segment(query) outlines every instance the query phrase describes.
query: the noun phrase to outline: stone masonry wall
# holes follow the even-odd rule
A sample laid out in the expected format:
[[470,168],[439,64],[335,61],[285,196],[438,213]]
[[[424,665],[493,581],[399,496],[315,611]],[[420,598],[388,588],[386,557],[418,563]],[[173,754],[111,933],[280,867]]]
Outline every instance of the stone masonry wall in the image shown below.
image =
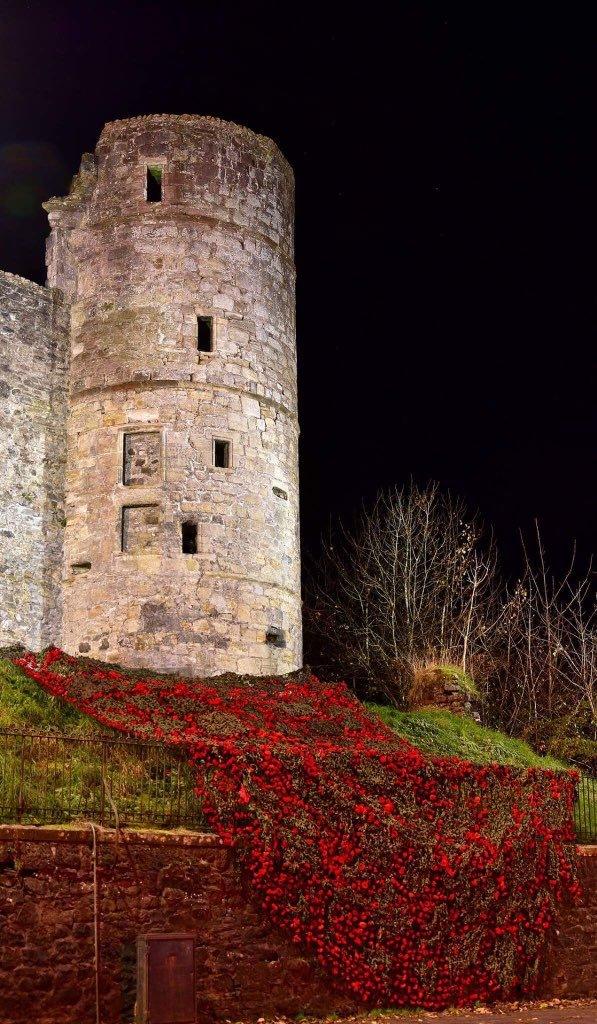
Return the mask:
[[64,485],[66,430],[66,380],[68,341],[68,310],[57,293],[11,274],[0,272],[0,647],[17,642],[35,650],[59,639],[61,622],[61,582],[64,515]]
[[[136,937],[148,931],[184,931],[196,933],[197,1003],[199,1021],[252,1019],[279,1014],[315,1013],[323,1015],[350,1009],[349,1001],[330,992],[328,982],[299,950],[270,928],[246,897],[232,852],[214,836],[173,833],[128,833],[126,843],[108,831],[98,830],[101,1010],[103,1024],[132,1021],[136,980]],[[0,1021],[7,1024],[92,1024],[95,1020],[93,883],[90,828],[72,829],[0,826]]]
[[[293,180],[290,168],[273,142],[238,126],[205,117],[154,115],[106,125],[94,156],[86,156],[69,196],[47,202],[52,231],[48,249],[49,283],[64,288],[72,301],[72,352],[68,449],[63,646],[67,650],[135,666],[200,675],[231,671],[258,674],[288,672],[301,665],[300,562],[298,522],[298,451],[293,244]],[[146,201],[147,166],[162,166],[162,201]],[[198,317],[212,318],[213,351],[198,351]],[[182,553],[182,523],[197,526],[197,551]],[[228,442],[230,465],[215,465],[215,441]]]
[[580,846],[579,851],[578,866],[579,878],[584,896],[578,905],[566,907],[554,931],[540,981],[540,995],[572,998],[597,997],[597,846]]
[[[131,1021],[135,997],[137,935],[153,931],[182,931],[196,933],[198,1020],[252,1020],[264,1016],[307,1014],[324,1015],[353,1011],[348,1000],[331,992],[329,980],[294,946],[268,925],[251,901],[237,867],[234,853],[211,834],[127,832],[125,839],[108,830],[98,829],[98,875],[101,1005],[103,1024],[124,1024]],[[3,1024],[29,1024],[34,1011],[36,1024],[93,1024],[95,1017],[94,986],[94,911],[91,830],[87,825],[71,828],[0,825],[0,1019]],[[574,998],[594,995],[597,936],[597,847],[579,848],[579,872],[584,894],[580,905],[563,908],[540,974],[537,995]]]

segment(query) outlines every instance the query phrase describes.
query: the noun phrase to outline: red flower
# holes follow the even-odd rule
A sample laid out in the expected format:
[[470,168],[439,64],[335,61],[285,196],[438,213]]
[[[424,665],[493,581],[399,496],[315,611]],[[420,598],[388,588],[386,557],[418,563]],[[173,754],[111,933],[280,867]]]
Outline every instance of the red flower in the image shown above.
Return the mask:
[[442,1007],[522,995],[532,989],[533,969],[553,919],[556,900],[579,892],[566,841],[572,838],[574,775],[496,766],[478,766],[452,758],[430,759],[395,735],[357,701],[343,684],[321,685],[315,677],[300,683],[270,679],[230,685],[220,681],[142,679],[68,656],[54,648],[41,655],[25,654],[16,662],[48,691],[109,726],[131,734],[185,745],[205,814],[224,843],[238,846],[257,901],[272,922],[312,953],[337,987],[359,997],[366,1005]]

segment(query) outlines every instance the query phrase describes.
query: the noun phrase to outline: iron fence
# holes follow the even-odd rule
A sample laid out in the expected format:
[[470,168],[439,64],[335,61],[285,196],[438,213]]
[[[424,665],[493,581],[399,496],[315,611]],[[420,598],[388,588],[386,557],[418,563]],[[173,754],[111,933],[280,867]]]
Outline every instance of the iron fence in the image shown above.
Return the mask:
[[168,828],[206,828],[200,803],[194,792],[190,768],[183,757],[163,744],[97,735],[79,736],[6,730],[0,732],[0,822],[31,824],[65,823],[88,819],[109,827],[120,825]]
[[582,775],[577,787],[574,815],[577,839],[581,844],[590,844],[597,843],[597,778],[586,775]]
[[[86,736],[6,730],[0,732],[0,823],[48,824],[90,819],[108,827],[125,826],[207,828],[200,803],[194,792],[191,771],[184,758],[162,743],[94,735]],[[577,839],[582,844],[597,843],[597,778],[583,775],[578,783],[574,813]]]

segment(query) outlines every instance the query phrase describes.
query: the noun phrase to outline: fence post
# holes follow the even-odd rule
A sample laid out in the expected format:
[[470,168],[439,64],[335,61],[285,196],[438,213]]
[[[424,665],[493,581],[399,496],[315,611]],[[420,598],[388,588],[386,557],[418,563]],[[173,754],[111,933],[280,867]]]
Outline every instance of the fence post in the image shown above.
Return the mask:
[[106,744],[105,740],[102,740],[101,751],[101,770],[100,793],[100,824],[104,826],[105,800],[105,789],[106,783],[105,779],[106,759]]
[[21,824],[24,805],[24,775],[25,753],[26,736],[22,735],[19,781],[18,812],[18,823]]

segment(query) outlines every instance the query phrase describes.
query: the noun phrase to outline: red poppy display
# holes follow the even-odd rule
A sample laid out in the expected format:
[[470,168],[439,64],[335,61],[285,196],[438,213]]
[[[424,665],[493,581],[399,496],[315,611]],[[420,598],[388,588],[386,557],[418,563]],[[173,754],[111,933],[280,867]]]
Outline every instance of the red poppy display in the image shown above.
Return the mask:
[[109,669],[100,663],[71,657],[54,648],[39,655],[27,654],[14,660],[46,689],[107,726],[135,736],[185,746],[208,821],[224,841],[237,846],[255,898],[274,924],[315,955],[336,986],[367,1005],[418,1006],[430,1009],[530,994],[557,902],[578,893],[572,844],[575,773],[474,764],[457,759],[428,757],[397,736],[358,702],[344,684],[325,685],[314,677],[299,681],[290,679],[183,680]]

